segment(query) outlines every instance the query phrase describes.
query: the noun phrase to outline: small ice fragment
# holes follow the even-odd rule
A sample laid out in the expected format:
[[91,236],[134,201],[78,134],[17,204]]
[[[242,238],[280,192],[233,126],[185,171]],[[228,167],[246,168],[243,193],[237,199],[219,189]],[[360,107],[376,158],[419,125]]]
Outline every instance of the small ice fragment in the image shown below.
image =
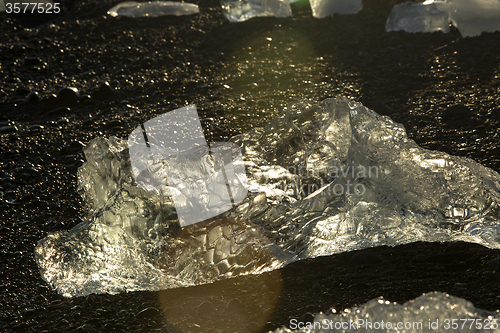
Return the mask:
[[454,26],[458,28],[463,37],[469,37],[478,36],[483,32],[493,32],[499,30],[500,32],[500,1],[496,0],[454,0],[449,2],[451,20]]
[[231,22],[242,22],[254,17],[260,17],[271,16],[283,18],[284,17],[291,17],[292,13],[290,5],[288,1],[280,0],[221,0],[221,4],[223,12],[227,19]]
[[410,33],[443,31],[445,33],[449,33],[449,28],[450,16],[447,10],[447,3],[443,1],[427,1],[423,3],[408,2],[395,5],[392,10],[386,22],[386,31],[398,31],[402,30]]
[[189,15],[199,13],[199,9],[198,5],[190,3],[167,1],[152,1],[139,3],[134,1],[125,1],[111,8],[107,13],[114,17],[118,16],[141,17],[154,17],[170,15],[174,15],[178,16],[185,15]]
[[[364,304],[337,314],[318,314],[314,317],[313,324],[320,323],[322,328],[321,332],[333,332],[334,328],[343,327],[342,332],[360,332],[369,333],[382,331],[387,332],[391,331],[411,333],[439,331],[444,323],[451,323],[450,318],[460,318],[461,323],[454,328],[453,332],[474,332],[478,328],[469,323],[484,323],[485,328],[497,330],[498,312],[490,313],[475,307],[470,301],[440,292],[430,292],[422,295],[401,305],[381,298],[374,299]],[[300,325],[291,321],[290,330],[286,328],[277,329],[273,333],[280,333],[291,332],[296,333],[311,332],[307,325],[302,325],[302,329],[296,330]],[[470,324],[464,325],[464,321]]]
[[362,8],[362,0],[310,0],[311,7],[314,18],[322,18],[336,14],[355,14],[359,12]]

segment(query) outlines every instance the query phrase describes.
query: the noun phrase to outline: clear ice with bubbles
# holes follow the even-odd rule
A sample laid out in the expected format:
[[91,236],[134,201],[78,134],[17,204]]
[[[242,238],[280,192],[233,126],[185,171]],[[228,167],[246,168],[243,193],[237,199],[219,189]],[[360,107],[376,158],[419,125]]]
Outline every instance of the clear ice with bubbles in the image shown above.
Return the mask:
[[87,160],[78,171],[79,189],[86,207],[86,220],[70,230],[53,233],[40,241],[35,250],[35,258],[41,270],[42,277],[60,293],[69,296],[143,290],[157,290],[202,284],[243,274],[256,274],[281,267],[293,261],[383,245],[393,246],[418,241],[466,241],[500,249],[499,223],[500,177],[498,173],[471,160],[421,148],[407,136],[403,126],[366,108],[362,104],[339,97],[316,103],[301,101],[292,104],[278,117],[265,126],[230,139],[241,148],[247,177],[248,195],[235,208],[207,221],[180,228],[173,198],[158,195],[158,189],[138,185],[133,176],[127,142],[116,138],[95,138],[83,149]]

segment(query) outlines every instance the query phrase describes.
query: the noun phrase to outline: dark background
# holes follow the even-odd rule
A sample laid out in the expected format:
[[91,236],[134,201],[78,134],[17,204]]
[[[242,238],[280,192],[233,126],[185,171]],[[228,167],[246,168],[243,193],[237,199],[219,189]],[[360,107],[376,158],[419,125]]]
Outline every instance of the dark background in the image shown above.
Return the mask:
[[[364,8],[359,14],[314,19],[306,2],[292,5],[293,18],[255,18],[239,24],[229,23],[222,14],[218,0],[198,1],[200,14],[183,17],[135,18],[113,18],[105,14],[118,1],[94,1],[64,2],[61,15],[0,15],[0,304],[0,332],[112,332],[263,332],[288,324],[291,318],[306,320],[319,311],[342,310],[380,296],[402,303],[429,291],[442,291],[471,300],[476,306],[489,310],[500,310],[498,251],[467,243],[417,243],[391,248],[383,247],[303,261],[261,276],[240,277],[198,287],[154,292],[140,292],[116,295],[93,295],[69,300],[56,294],[43,282],[33,259],[33,246],[50,232],[72,228],[84,218],[77,186],[76,171],[83,161],[82,147],[95,136],[123,138],[143,122],[172,109],[196,102],[208,140],[222,140],[266,123],[294,99],[307,98],[316,101],[340,95],[350,97],[406,126],[409,136],[423,147],[471,158],[497,171],[500,167],[499,125],[500,57],[500,32],[486,33],[474,38],[462,38],[454,27],[450,33],[411,34],[402,32],[385,33],[385,21],[395,1],[364,0]],[[75,103],[71,93],[56,95],[64,87],[76,87],[83,97]]]

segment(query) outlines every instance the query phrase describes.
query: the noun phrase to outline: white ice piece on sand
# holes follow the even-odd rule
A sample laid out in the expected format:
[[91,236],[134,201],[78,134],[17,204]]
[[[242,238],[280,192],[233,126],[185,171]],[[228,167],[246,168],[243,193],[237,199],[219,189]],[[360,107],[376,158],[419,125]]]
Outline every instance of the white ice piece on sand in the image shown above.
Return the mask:
[[359,12],[362,8],[362,0],[310,0],[310,3],[313,15],[316,18],[322,18],[336,14],[355,14]]
[[442,31],[448,34],[449,30],[450,15],[447,9],[448,4],[444,1],[427,1],[423,3],[410,2],[408,1],[404,3],[395,5],[392,10],[386,22],[386,31],[400,31],[400,30],[412,33],[423,32],[429,32]]
[[[394,331],[410,333],[439,331],[446,327],[454,327],[453,332],[477,332],[483,329],[491,330],[498,333],[499,312],[491,313],[477,308],[469,301],[440,292],[431,292],[418,297],[401,305],[396,303],[390,302],[381,298],[372,300],[360,306],[350,309],[338,314],[317,314],[311,323],[301,323],[290,321],[291,331],[285,328],[277,329],[274,333],[292,332],[296,333],[307,332],[325,332],[338,332],[341,328],[343,332],[356,332],[361,331],[365,333]],[[294,330],[300,326],[305,329]]]
[[500,31],[500,0],[454,0],[448,1],[452,24],[457,27],[463,37],[469,37],[478,36],[483,32],[489,32]]
[[242,22],[254,17],[262,17],[271,16],[283,18],[292,16],[292,13],[290,5],[288,1],[280,0],[221,0],[221,4],[223,12],[227,19],[231,22]]
[[189,15],[199,13],[199,9],[198,5],[190,3],[167,1],[152,1],[139,3],[134,1],[125,1],[111,8],[107,13],[114,17],[118,16],[141,17],[154,17],[170,15],[174,15],[178,16],[185,15]]

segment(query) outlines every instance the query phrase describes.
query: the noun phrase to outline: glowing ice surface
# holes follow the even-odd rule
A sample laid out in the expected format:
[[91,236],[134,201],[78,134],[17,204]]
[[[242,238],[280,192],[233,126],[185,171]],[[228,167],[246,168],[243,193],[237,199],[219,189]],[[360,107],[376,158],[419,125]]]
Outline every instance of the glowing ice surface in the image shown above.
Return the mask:
[[442,31],[446,33],[450,31],[449,27],[450,19],[450,15],[448,10],[440,10],[439,5],[445,5],[445,1],[433,2],[432,1],[423,3],[417,2],[407,2],[400,4],[394,6],[386,23],[386,31],[397,31],[401,30],[412,33],[421,32],[427,32]]
[[292,320],[289,327],[294,330],[285,328],[279,329],[273,333],[300,332],[314,333],[329,332],[364,332],[368,333],[377,332],[401,332],[410,333],[451,331],[456,332],[482,332],[486,330],[490,332],[500,332],[499,326],[500,314],[496,312],[492,313],[476,308],[469,301],[438,292],[431,292],[423,295],[402,305],[387,301],[382,298],[372,300],[363,305],[346,310],[338,314],[317,314],[309,325],[311,329],[307,329],[306,323],[300,323],[296,320]]
[[449,32],[449,27],[450,21],[460,32],[463,37],[471,37],[480,35],[483,32],[489,32],[500,31],[500,0],[456,0],[438,1],[428,0],[423,3],[407,2],[400,4],[394,6],[386,23],[386,31],[396,31],[401,30],[414,33],[417,32],[431,32],[438,31]]
[[195,105],[190,105],[179,109],[165,113],[150,120],[138,127],[129,135],[128,146],[133,176],[138,185],[146,189],[156,190],[159,196],[171,196],[175,206],[181,227],[200,222],[221,214],[231,209],[245,199],[247,194],[246,177],[241,151],[235,144],[223,142],[207,144]]
[[223,12],[227,19],[231,22],[242,22],[254,17],[262,17],[271,16],[283,18],[293,16],[289,2],[284,0],[221,0],[221,4]]
[[112,16],[150,17],[155,17],[169,15],[174,15],[178,16],[185,15],[189,15],[199,13],[198,5],[190,3],[167,1],[155,1],[143,2],[127,1],[118,4],[110,9],[107,13]]
[[310,0],[311,9],[314,17],[318,18],[322,18],[336,14],[355,14],[359,12],[362,8],[362,0]]
[[158,188],[141,187],[134,181],[127,143],[116,138],[97,138],[91,141],[84,150],[87,159],[78,172],[79,188],[88,209],[87,220],[68,232],[57,232],[40,241],[35,251],[35,257],[44,279],[65,295],[145,290],[153,290],[208,283],[215,280],[242,274],[257,273],[284,266],[291,261],[381,245],[396,245],[419,241],[465,241],[478,243],[491,248],[500,248],[499,231],[500,174],[469,159],[423,149],[407,136],[403,126],[366,108],[359,103],[343,98],[335,98],[316,103],[303,101],[290,105],[282,115],[263,127],[235,137],[231,141],[241,148],[248,178],[248,196],[235,208],[210,221],[191,225],[181,229],[171,197],[158,195]]
[[457,27],[463,37],[468,37],[479,36],[483,32],[491,32],[500,31],[500,0],[448,0],[449,4],[450,14],[453,25]]

